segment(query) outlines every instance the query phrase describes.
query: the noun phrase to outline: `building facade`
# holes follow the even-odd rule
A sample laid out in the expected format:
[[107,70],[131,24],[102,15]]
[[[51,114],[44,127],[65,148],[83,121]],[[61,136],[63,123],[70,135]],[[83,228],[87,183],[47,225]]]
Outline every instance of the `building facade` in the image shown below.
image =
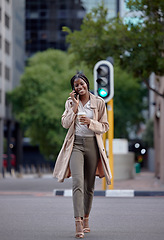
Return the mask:
[[26,0],[26,58],[30,57],[33,54],[38,51],[43,51],[49,48],[53,48],[57,49],[66,50],[67,46],[65,42],[65,34],[62,30],[62,26],[67,26],[74,30],[79,30],[83,18],[85,14],[85,11],[80,2],[81,1],[71,0],[64,1],[62,0],[56,0],[54,1],[50,0],[44,1],[46,0],[35,0],[37,1],[30,0]]
[[[154,125],[154,139],[155,157],[155,176],[160,179],[161,183],[164,184],[164,98],[155,94],[155,106]],[[157,89],[164,97],[164,76],[155,76],[155,89]]]
[[[12,132],[15,130],[16,124],[11,113],[11,105],[7,101],[6,94],[19,84],[20,77],[23,72],[24,68],[24,18],[25,6],[23,0],[1,0],[0,3],[0,172],[3,165],[4,141],[5,136],[7,140],[7,148],[8,158],[10,158],[10,154],[12,146],[11,144]],[[8,166],[10,169],[10,160]]]
[[[66,33],[62,32],[62,27],[65,26],[69,27],[72,31],[79,30],[86,12],[87,14],[94,7],[96,7],[103,1],[99,0],[52,0],[26,0],[26,58],[31,56],[38,51],[43,51],[49,48],[53,48],[57,49],[66,50],[68,46],[65,40]],[[119,11],[124,12],[125,10],[121,2],[122,0],[104,0],[104,4],[107,9],[108,7],[108,17],[111,18],[116,17]]]

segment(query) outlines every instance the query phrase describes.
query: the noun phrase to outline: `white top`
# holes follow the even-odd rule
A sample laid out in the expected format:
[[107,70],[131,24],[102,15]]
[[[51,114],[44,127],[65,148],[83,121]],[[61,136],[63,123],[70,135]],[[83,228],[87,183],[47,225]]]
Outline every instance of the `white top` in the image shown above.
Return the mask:
[[[95,134],[94,132],[87,127],[87,125],[81,125],[78,120],[78,118],[76,118],[75,133],[75,135],[82,136],[86,136],[84,137],[90,136],[94,136]],[[91,118],[89,119],[93,119],[93,111],[90,107],[90,99],[83,107],[83,105],[81,101],[79,102],[78,111],[79,112],[84,112],[86,113],[86,117]]]

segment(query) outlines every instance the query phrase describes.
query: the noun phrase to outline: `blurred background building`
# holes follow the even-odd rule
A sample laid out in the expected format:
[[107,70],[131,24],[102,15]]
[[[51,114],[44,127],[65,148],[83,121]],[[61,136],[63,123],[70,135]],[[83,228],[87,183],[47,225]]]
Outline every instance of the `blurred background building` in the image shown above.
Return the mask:
[[[72,31],[79,30],[86,12],[87,13],[94,7],[95,7],[103,1],[99,0],[52,0],[34,0],[26,0],[26,57],[28,58],[36,52],[45,50],[49,48],[53,48],[57,49],[66,50],[68,46],[65,40],[66,33],[62,32],[62,27],[65,26],[69,27]],[[126,10],[125,5],[123,0],[104,0],[104,4],[107,9],[108,7],[108,17],[111,18],[116,17],[119,12],[121,17],[125,14]]]
[[[26,152],[28,147],[28,153],[22,157],[22,149],[21,132],[18,124],[14,119],[11,113],[11,106],[7,103],[6,92],[11,90],[19,84],[20,77],[24,70],[24,64],[29,57],[39,51],[43,51],[49,48],[53,48],[63,50],[67,50],[68,46],[65,40],[66,34],[62,31],[62,27],[65,26],[69,27],[72,31],[79,30],[84,17],[93,7],[97,7],[103,1],[99,0],[20,0],[1,0],[0,3],[0,169],[2,169],[4,148],[6,144],[6,165],[8,165],[8,169],[10,172],[12,161],[12,157],[11,153],[14,153],[16,159],[14,167],[18,170],[23,161],[28,165],[28,159],[31,159],[35,155],[34,163],[40,158],[43,162],[42,156],[34,154],[34,149],[30,150],[27,140],[24,144],[24,152]],[[112,18],[118,15],[122,18],[126,20],[133,18],[133,14],[128,12],[125,6],[124,0],[104,0],[104,4],[108,11],[108,18]],[[5,145],[3,140],[5,136],[6,143]],[[12,149],[14,143],[14,152]],[[35,152],[38,151],[38,147]],[[31,156],[29,153],[31,150]]]
[[[18,136],[20,131],[19,128],[19,124],[15,122],[13,117],[11,113],[11,106],[7,103],[6,93],[11,90],[19,84],[20,77],[24,70],[24,59],[25,55],[24,46],[25,42],[24,38],[25,32],[25,20],[24,16],[25,10],[25,4],[24,0],[1,0],[0,3],[0,169],[2,169],[3,162],[4,144],[4,136],[7,141],[6,147],[7,157],[8,170],[10,171],[11,167],[11,157],[10,153],[13,146],[12,143],[12,139],[13,137],[17,138],[17,144],[18,142]],[[19,155],[17,151],[17,161],[19,161],[20,151],[18,147]]]
[[[0,169],[2,169],[2,165],[5,164],[10,172],[12,163],[17,170],[22,161],[21,134],[19,124],[14,119],[11,113],[11,107],[7,102],[6,93],[11,90],[19,84],[20,77],[24,70],[24,62],[35,53],[39,51],[43,51],[49,48],[53,48],[57,49],[66,50],[68,46],[65,41],[65,33],[61,31],[63,26],[68,26],[72,31],[79,30],[84,17],[93,7],[97,7],[98,3],[101,3],[101,0],[94,1],[90,0],[29,0],[1,0],[0,5]],[[124,10],[122,0],[105,0],[104,3],[108,10],[108,17],[111,18],[115,17],[121,11],[123,14]],[[16,160],[16,161],[11,157],[13,152]],[[6,155],[4,157],[4,146]],[[25,143],[26,148],[27,143]]]

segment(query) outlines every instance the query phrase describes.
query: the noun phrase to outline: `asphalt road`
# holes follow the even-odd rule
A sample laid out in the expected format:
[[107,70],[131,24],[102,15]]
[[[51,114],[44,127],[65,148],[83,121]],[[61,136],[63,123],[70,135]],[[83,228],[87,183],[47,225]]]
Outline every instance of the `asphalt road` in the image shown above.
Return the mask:
[[70,178],[65,180],[64,183],[61,183],[57,182],[57,179],[55,179],[50,176],[46,177],[48,178],[40,178],[36,177],[26,178],[19,179],[21,178],[10,178],[0,179],[0,191],[24,191],[43,192],[52,192],[54,188],[55,189],[71,189],[72,185],[72,179]]
[[[57,180],[50,178],[31,178],[25,179],[7,178],[5,179],[0,179],[0,240],[55,240],[74,239],[75,228],[74,224],[72,198],[70,197],[61,197],[53,196],[53,189],[70,189],[72,184],[72,179],[66,179],[64,183],[58,183]],[[91,228],[91,233],[85,235],[85,239],[104,240],[108,239],[115,240],[164,240],[164,197],[153,197],[117,198],[94,197],[93,208],[92,208],[90,224]]]
[[[52,196],[50,197],[35,195],[35,191],[32,195],[20,195],[7,194],[4,191],[4,195],[0,195],[0,240],[63,240],[74,239],[74,230],[75,232],[72,203],[72,198],[68,197],[56,197]],[[111,240],[164,240],[164,198],[146,198],[148,197],[140,198],[117,198],[95,197],[94,198],[93,206],[90,219],[91,232],[89,234],[85,234],[85,239],[104,240],[110,239]]]

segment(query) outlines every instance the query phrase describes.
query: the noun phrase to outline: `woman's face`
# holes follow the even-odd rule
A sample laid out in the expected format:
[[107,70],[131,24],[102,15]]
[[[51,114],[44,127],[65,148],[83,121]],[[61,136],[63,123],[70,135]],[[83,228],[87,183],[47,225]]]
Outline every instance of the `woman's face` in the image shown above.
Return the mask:
[[88,93],[88,88],[86,83],[83,79],[79,78],[77,79],[75,79],[74,82],[74,88],[77,94],[82,95],[86,95],[84,94]]

